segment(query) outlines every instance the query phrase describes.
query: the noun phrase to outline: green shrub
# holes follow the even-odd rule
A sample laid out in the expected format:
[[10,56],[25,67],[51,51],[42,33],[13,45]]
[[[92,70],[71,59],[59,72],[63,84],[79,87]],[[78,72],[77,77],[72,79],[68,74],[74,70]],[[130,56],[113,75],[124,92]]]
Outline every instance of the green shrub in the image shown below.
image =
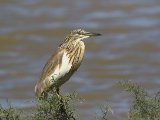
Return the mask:
[[21,118],[20,113],[15,109],[10,106],[9,108],[5,109],[1,106],[0,107],[0,120],[20,120]]
[[[0,106],[0,120],[77,120],[78,118],[77,114],[75,114],[75,110],[74,103],[77,98],[77,94],[75,93],[70,93],[72,94],[67,94],[63,96],[59,96],[51,94],[46,98],[37,99],[36,101],[36,105],[34,113],[27,115],[9,106],[9,108],[4,108]],[[124,87],[124,89],[132,95],[133,99],[133,101],[130,107],[130,109],[128,113],[128,119],[131,120],[160,120],[160,92],[158,92],[154,94],[149,94],[146,90],[136,83],[134,83],[130,81],[123,81],[119,83]],[[101,114],[96,118],[99,120],[109,120],[109,114],[113,112],[109,105],[108,104],[106,105],[102,105],[101,110]]]
[[75,111],[73,102],[76,97],[77,97],[77,94],[73,93],[71,94],[67,94],[64,96],[50,95],[46,98],[45,99],[41,99],[37,100],[37,102],[36,111],[32,119],[37,120],[76,120],[77,116],[74,111]]
[[146,90],[136,83],[134,83],[130,81],[124,81],[122,82],[121,83],[121,84],[125,89],[128,93],[129,92],[133,97],[133,102],[128,113],[128,119],[131,120],[160,120],[160,92],[154,93],[156,94],[149,94]]

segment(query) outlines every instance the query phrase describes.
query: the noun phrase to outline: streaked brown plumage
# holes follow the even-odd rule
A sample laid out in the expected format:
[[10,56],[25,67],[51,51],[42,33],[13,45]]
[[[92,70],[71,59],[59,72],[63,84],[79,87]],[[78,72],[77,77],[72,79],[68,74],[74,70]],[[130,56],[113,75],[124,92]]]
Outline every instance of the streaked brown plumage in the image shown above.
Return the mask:
[[87,38],[93,36],[98,36],[101,34],[87,32],[81,29],[77,29],[70,32],[70,34],[66,37],[64,42],[59,46],[57,51],[52,55],[44,67],[39,81],[37,83],[35,87],[35,92],[37,97],[43,96],[45,94],[49,91],[53,89],[55,89],[58,94],[59,87],[67,81],[78,68],[80,65],[82,61],[84,53],[85,47],[84,42],[80,40],[82,40],[85,38]]

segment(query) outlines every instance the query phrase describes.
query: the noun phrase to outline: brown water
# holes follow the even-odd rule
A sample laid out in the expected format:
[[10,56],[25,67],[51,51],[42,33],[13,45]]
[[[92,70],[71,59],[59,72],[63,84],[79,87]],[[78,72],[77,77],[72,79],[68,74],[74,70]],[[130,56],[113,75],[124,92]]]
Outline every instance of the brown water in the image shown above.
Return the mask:
[[126,112],[129,108],[130,98],[117,83],[122,80],[131,80],[139,83],[148,90],[155,92],[159,90],[160,84],[160,4],[160,0],[77,0],[63,0],[57,1],[45,0],[12,0],[14,1],[1,0],[0,3],[0,102],[3,106],[7,106],[6,99],[10,101],[13,106],[24,109],[31,109],[34,105],[34,85],[38,79],[43,66],[48,58],[61,42],[69,31],[76,28],[83,28],[89,31],[102,33],[103,36],[95,38],[91,38],[85,41],[86,45],[86,51],[84,60],[79,70],[62,88],[62,93],[76,91],[85,101],[77,104],[78,111],[82,120],[89,120],[94,119],[96,113],[98,112],[99,106],[107,102],[110,104],[114,112],[113,119],[118,120],[126,120],[127,118]]

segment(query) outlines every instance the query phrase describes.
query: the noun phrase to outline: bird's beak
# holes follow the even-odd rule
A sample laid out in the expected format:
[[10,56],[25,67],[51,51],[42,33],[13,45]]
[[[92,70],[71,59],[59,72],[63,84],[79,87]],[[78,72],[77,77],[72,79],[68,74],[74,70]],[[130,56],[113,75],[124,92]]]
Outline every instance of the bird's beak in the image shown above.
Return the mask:
[[89,37],[94,36],[101,36],[101,34],[97,33],[93,33],[87,32],[83,35],[87,36],[91,36]]

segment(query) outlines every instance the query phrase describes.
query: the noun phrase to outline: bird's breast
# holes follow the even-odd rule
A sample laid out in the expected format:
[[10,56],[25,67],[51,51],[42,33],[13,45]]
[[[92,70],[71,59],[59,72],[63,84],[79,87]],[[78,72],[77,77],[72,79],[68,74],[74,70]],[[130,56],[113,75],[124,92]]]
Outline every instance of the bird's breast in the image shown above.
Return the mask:
[[80,65],[82,61],[84,54],[85,46],[83,42],[81,41],[79,41],[75,46],[73,50],[69,55],[70,57],[70,61],[69,61],[72,65],[72,69],[77,69]]

